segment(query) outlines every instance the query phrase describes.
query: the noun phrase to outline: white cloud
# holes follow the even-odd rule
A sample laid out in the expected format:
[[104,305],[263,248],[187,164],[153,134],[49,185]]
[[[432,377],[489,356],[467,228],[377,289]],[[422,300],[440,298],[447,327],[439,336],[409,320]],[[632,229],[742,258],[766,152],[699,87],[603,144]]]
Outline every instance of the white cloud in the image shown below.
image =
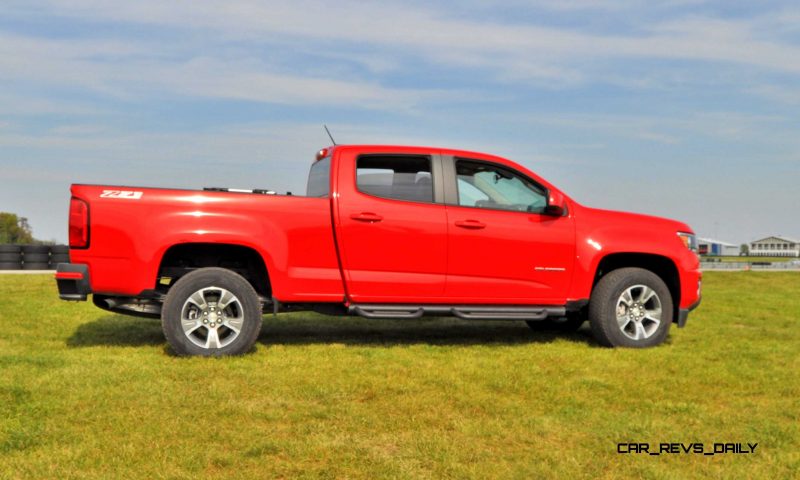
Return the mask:
[[1,104],[0,114],[4,115],[25,116],[39,115],[62,114],[77,116],[78,115],[95,115],[108,113],[106,110],[94,104],[89,104],[81,102],[58,100],[30,94],[23,93],[18,90],[10,90],[4,91],[0,91],[0,106]]
[[[740,21],[695,17],[644,25],[638,33],[588,33],[571,28],[499,23],[456,17],[433,7],[396,3],[328,2],[305,0],[274,4],[242,0],[200,2],[148,0],[110,3],[98,0],[50,0],[42,11],[76,19],[165,27],[184,41],[162,42],[157,49],[144,45],[151,52],[163,50],[184,61],[172,74],[173,78],[184,71],[191,75],[205,63],[224,69],[218,72],[201,71],[204,76],[193,76],[184,90],[204,95],[219,92],[223,97],[271,101],[285,97],[292,103],[311,97],[311,101],[329,102],[338,94],[346,102],[413,104],[420,101],[419,92],[399,91],[375,85],[332,68],[337,77],[323,80],[305,72],[286,73],[262,68],[245,68],[226,51],[214,53],[219,45],[234,46],[239,42],[272,47],[289,55],[296,49],[306,53],[315,49],[332,62],[344,57],[375,72],[388,72],[409,58],[423,58],[431,63],[476,70],[495,81],[571,87],[584,82],[601,81],[616,82],[613,68],[602,65],[613,59],[654,59],[728,63],[793,74],[800,74],[800,47],[771,38],[765,18]],[[641,2],[608,0],[599,2],[575,0],[564,2],[542,1],[537,5],[569,9],[642,7]],[[165,73],[157,70],[159,65],[172,65],[152,52],[140,67],[156,69],[141,76],[153,79]],[[86,41],[65,40],[67,56],[85,47],[90,54],[99,47]],[[86,83],[95,75],[96,62],[78,65]],[[124,53],[125,45],[106,46],[107,54]],[[5,41],[8,50],[16,50],[16,42]],[[99,89],[109,82],[100,81],[92,87]],[[76,80],[68,71],[63,81]],[[76,60],[85,61],[89,55],[78,55]]]
[[[589,33],[566,27],[496,23],[453,16],[431,6],[346,1],[333,3],[311,0],[273,4],[243,0],[201,2],[148,0],[110,3],[98,0],[49,0],[33,8],[26,2],[13,2],[6,8],[12,13],[37,11],[83,21],[109,22],[158,28],[159,38],[137,36],[128,41],[95,37],[88,28],[83,37],[51,39],[0,33],[0,80],[38,83],[80,89],[131,101],[154,93],[299,105],[342,106],[405,112],[419,111],[436,102],[483,99],[487,92],[388,86],[393,73],[423,58],[429,65],[461,68],[466,74],[477,73],[475,82],[503,95],[504,84],[525,85],[540,88],[572,88],[594,82],[644,89],[698,82],[737,83],[736,77],[714,78],[694,73],[681,75],[662,66],[635,76],[616,71],[620,61],[659,60],[723,63],[760,71],[800,75],[800,46],[770,38],[769,26],[792,16],[788,11],[744,21],[686,17],[643,26],[636,33]],[[642,8],[641,2],[620,0],[555,2],[544,0],[535,5],[557,9],[611,9]],[[291,61],[298,54],[325,57],[322,66]],[[358,72],[344,61],[364,67],[368,72]]]
[[[342,80],[273,72],[270,66],[255,58],[234,59],[195,57],[181,61],[141,57],[150,45],[131,46],[95,41],[65,39],[60,41],[0,34],[0,79],[65,87],[78,87],[119,98],[130,99],[156,91],[181,95],[257,101],[297,105],[345,105],[361,108],[407,110],[420,103],[463,96],[464,92],[390,88],[378,84],[353,78]],[[95,56],[108,53],[127,57],[124,61],[94,60]],[[56,108],[45,99],[28,99],[41,110]],[[15,98],[15,103],[19,104],[21,99]]]
[[[479,55],[493,66],[492,57],[498,55],[526,66],[531,59],[558,61],[561,56],[584,58],[642,57],[733,62],[798,73],[800,68],[795,60],[800,53],[798,46],[763,40],[765,32],[755,35],[751,28],[764,23],[762,18],[748,22],[701,18],[692,18],[653,25],[648,33],[636,35],[589,34],[570,29],[528,25],[510,25],[452,18],[447,12],[429,7],[412,7],[403,4],[369,3],[346,1],[334,3],[310,0],[276,4],[238,0],[202,2],[146,0],[111,4],[97,0],[51,0],[50,7],[62,15],[165,26],[180,30],[193,29],[212,31],[224,38],[268,41],[278,35],[298,38],[347,41],[359,45],[379,45],[388,48],[410,49],[431,58],[444,58],[456,64],[461,52],[469,65]],[[562,4],[568,8],[589,6],[592,2],[573,0]],[[606,1],[596,5],[624,5],[631,2]]]
[[800,88],[783,87],[775,85],[760,85],[751,87],[748,92],[785,105],[800,105]]

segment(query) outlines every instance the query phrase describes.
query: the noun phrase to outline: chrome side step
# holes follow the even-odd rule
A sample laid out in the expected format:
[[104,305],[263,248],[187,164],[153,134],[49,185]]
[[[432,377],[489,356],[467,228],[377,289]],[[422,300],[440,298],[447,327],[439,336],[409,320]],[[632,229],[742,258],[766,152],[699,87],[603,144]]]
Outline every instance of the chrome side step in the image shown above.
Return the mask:
[[566,308],[562,306],[501,306],[449,305],[420,305],[398,304],[355,304],[348,307],[348,313],[372,319],[417,319],[423,316],[455,316],[462,319],[475,320],[541,320],[551,317],[560,317],[566,315]]

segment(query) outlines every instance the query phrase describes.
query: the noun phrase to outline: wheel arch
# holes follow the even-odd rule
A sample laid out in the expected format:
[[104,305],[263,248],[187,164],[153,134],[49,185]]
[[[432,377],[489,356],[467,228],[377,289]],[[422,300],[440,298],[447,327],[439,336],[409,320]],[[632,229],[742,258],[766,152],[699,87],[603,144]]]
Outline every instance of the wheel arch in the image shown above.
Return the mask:
[[164,287],[162,280],[166,278],[170,279],[167,288],[184,275],[199,268],[215,267],[228,269],[241,275],[251,284],[258,294],[268,298],[272,297],[272,285],[267,264],[267,259],[253,247],[234,243],[219,243],[187,242],[174,244],[164,250],[161,256],[156,276],[156,288]]
[[681,290],[679,271],[674,261],[668,257],[656,254],[631,252],[623,252],[621,253],[612,253],[605,256],[599,261],[595,270],[592,287],[593,292],[599,280],[612,271],[627,267],[641,268],[653,272],[663,280],[670,292],[673,302],[673,322],[678,322]]

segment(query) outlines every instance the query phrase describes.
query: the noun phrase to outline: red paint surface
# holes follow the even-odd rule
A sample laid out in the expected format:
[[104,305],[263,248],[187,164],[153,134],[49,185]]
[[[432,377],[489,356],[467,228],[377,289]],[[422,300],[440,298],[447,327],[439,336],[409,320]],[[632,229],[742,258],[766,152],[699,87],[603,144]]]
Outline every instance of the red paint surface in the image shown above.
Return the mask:
[[[499,304],[557,304],[589,298],[597,266],[604,256],[616,253],[645,253],[663,256],[673,262],[680,274],[681,308],[686,308],[698,300],[699,260],[679,239],[676,232],[692,232],[686,224],[661,218],[594,209],[582,206],[530,171],[506,159],[478,153],[417,147],[375,146],[340,146],[332,148],[331,195],[326,198],[123,187],[114,188],[142,192],[141,198],[103,198],[100,194],[111,187],[72,185],[72,196],[89,204],[89,248],[70,250],[71,262],[89,265],[92,292],[134,296],[156,285],[158,268],[165,250],[181,243],[224,243],[252,248],[263,257],[272,284],[273,296],[284,302],[342,302],[345,297],[352,302]],[[461,156],[506,165],[550,189],[551,197],[563,196],[569,213],[564,217],[385,199],[363,194],[355,188],[355,158],[362,153],[401,153]]]
[[79,280],[83,279],[83,274],[79,272],[59,272],[54,275],[57,280]]

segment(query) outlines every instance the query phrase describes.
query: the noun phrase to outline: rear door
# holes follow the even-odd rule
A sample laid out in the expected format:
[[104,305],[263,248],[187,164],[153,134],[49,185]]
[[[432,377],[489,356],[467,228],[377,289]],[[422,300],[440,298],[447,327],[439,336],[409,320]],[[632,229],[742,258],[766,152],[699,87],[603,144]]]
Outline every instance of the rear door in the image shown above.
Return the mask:
[[421,303],[438,301],[444,292],[447,263],[447,215],[443,202],[441,162],[437,151],[372,151],[360,149],[342,151],[338,160],[337,185],[338,198],[337,239],[349,297],[356,302]]
[[556,217],[542,214],[547,203],[547,190],[529,177],[507,166],[479,159],[445,157],[443,161],[448,183],[447,211],[449,230],[448,255],[448,277],[444,294],[456,303],[540,304],[562,304],[566,301],[574,255],[574,232],[573,219],[569,216]]

